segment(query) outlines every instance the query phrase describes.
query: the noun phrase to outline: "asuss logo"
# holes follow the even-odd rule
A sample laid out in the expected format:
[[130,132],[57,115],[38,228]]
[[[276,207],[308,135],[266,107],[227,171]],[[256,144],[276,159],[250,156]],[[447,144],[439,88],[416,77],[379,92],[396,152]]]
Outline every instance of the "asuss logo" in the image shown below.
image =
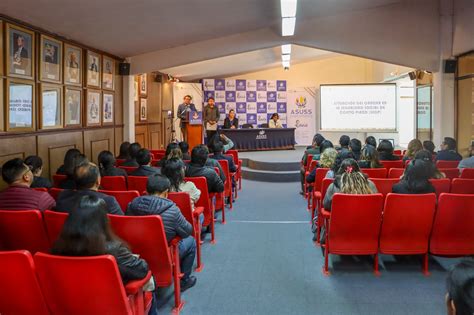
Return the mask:
[[266,136],[265,130],[261,130],[258,134],[257,133],[256,140],[266,140],[267,138],[267,134]]

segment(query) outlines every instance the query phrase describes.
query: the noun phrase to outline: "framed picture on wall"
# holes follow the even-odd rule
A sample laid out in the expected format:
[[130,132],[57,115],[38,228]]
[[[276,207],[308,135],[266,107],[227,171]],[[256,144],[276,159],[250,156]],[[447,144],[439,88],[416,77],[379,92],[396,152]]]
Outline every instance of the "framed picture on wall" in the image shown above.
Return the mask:
[[147,74],[141,74],[139,77],[140,97],[141,96],[147,96]]
[[101,87],[100,80],[101,60],[100,55],[96,53],[91,51],[87,51],[87,86],[99,88]]
[[62,87],[60,86],[48,84],[41,84],[40,100],[39,113],[40,118],[39,129],[49,129],[60,128],[63,126],[62,93]]
[[140,117],[140,121],[146,121],[147,119],[147,99],[145,98],[141,98],[140,101],[140,107],[139,105],[140,110],[139,117]]
[[78,127],[82,125],[82,119],[81,115],[82,111],[82,89],[78,88],[70,87],[66,86],[64,94],[65,106],[64,112],[65,114],[65,127]]
[[81,86],[82,84],[82,49],[78,47],[67,44],[64,44],[64,83],[67,84]]
[[100,126],[101,122],[101,108],[100,104],[101,100],[101,95],[100,91],[96,90],[87,90],[86,122],[86,126]]
[[[0,106],[0,131],[4,131],[4,115],[6,111],[2,108]],[[4,100],[4,80],[2,79],[0,79],[0,102],[3,102]]]
[[115,65],[115,63],[113,59],[105,56],[103,56],[102,79],[102,88],[105,89],[110,90],[114,90]]
[[14,80],[7,80],[6,99],[6,127],[7,131],[13,130],[18,131],[33,131],[35,128],[35,108],[34,104],[35,98],[35,83],[27,80],[16,79]]
[[[0,76],[4,75],[3,74],[4,67],[3,66],[4,58],[3,41],[3,23],[0,19]],[[0,127],[0,130],[4,130],[2,128]],[[1,122],[0,125],[1,126]],[[3,98],[2,99],[3,101]]]
[[138,81],[135,80],[134,83],[134,101],[137,102],[139,101],[139,94],[138,90],[139,86]]
[[63,44],[59,41],[45,35],[41,35],[40,40],[40,60],[39,64],[40,68],[40,81],[46,81],[56,83],[62,83],[62,56]]
[[102,107],[103,108],[102,115],[102,121],[103,125],[112,124],[114,123],[114,94],[105,92],[103,92],[103,96]]
[[6,37],[7,35],[6,46],[7,62],[6,66],[8,75],[28,79],[34,79],[34,68],[35,44],[34,46],[35,39],[34,32],[11,24],[6,24]]

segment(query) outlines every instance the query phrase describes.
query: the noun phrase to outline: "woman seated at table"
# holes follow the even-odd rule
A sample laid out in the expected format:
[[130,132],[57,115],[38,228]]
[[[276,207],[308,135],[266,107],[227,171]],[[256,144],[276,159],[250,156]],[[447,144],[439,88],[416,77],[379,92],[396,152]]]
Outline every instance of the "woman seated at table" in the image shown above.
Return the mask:
[[283,128],[283,127],[279,118],[279,117],[278,113],[274,113],[271,117],[269,123],[269,128]]
[[223,129],[238,129],[239,123],[238,124],[238,119],[236,116],[234,108],[233,110],[232,108],[229,112],[228,116],[225,118],[224,123]]

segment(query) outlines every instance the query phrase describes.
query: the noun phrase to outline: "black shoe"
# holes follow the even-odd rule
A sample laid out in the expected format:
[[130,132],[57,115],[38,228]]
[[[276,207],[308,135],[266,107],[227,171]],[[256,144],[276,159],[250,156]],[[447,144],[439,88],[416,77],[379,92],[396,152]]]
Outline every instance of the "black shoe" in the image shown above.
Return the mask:
[[304,192],[302,191],[299,192],[300,195],[304,195]]
[[197,280],[198,279],[194,276],[190,276],[186,279],[184,279],[180,280],[181,290],[181,292],[183,292],[192,287],[196,284]]

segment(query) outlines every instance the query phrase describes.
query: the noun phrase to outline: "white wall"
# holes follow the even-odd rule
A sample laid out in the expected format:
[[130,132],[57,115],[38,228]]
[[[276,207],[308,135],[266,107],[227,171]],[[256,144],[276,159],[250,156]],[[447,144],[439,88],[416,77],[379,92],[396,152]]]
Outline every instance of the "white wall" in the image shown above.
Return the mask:
[[470,51],[474,50],[474,1],[470,0],[455,0],[454,3],[454,28],[453,51],[453,55],[458,55]]

